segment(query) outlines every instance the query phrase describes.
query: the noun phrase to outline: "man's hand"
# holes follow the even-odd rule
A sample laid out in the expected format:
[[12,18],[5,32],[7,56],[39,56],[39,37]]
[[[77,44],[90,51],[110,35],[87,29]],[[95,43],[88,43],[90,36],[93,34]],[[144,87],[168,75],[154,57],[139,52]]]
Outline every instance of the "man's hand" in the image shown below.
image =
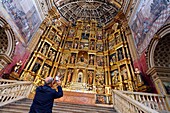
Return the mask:
[[61,81],[59,80],[57,80],[56,83],[58,86],[61,86]]

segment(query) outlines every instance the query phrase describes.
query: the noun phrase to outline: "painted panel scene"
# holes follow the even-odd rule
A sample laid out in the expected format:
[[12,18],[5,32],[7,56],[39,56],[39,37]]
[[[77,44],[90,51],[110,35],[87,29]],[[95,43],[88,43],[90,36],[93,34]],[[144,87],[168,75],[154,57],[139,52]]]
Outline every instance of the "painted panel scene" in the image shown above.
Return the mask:
[[[170,3],[168,0],[142,0],[140,6],[139,6],[136,14],[133,21],[132,25],[129,27],[131,27],[134,39],[137,49],[139,49],[141,53],[143,51],[149,42],[151,37],[150,36],[156,32],[156,28],[158,30],[163,24],[165,22],[169,15],[165,10],[169,11],[168,10],[168,7]],[[144,40],[146,40],[145,42],[144,44]]]
[[28,43],[35,32],[38,28],[41,23],[40,17],[38,16],[36,15],[38,15],[38,11],[37,11],[35,6],[32,0],[2,0],[2,3],[4,7],[8,13],[14,21],[16,25],[18,28],[18,30],[25,40],[25,43]]

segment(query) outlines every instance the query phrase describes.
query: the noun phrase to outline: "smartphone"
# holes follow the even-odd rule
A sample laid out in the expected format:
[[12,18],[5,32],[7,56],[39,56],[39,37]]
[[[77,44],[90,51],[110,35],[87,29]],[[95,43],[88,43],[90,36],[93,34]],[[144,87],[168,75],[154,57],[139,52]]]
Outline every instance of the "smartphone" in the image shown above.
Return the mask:
[[57,76],[55,77],[56,81],[59,81],[59,77]]

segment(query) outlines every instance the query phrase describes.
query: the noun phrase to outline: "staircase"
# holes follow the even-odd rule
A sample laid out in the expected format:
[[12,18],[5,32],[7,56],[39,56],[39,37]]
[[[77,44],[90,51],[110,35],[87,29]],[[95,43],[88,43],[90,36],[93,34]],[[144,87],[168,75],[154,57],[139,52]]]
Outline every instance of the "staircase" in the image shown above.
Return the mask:
[[[55,103],[53,107],[53,113],[117,113],[115,109],[114,109],[112,105],[84,105],[77,104],[61,103]],[[32,102],[32,100],[28,99],[25,99],[18,101],[8,104],[4,106],[0,107],[0,113],[28,113]]]

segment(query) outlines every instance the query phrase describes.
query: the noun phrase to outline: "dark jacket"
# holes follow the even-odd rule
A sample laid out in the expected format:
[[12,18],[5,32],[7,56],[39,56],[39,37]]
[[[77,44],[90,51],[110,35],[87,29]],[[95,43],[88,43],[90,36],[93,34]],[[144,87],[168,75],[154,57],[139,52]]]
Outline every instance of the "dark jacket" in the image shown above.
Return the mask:
[[62,87],[60,86],[58,86],[58,93],[54,88],[53,90],[50,86],[46,85],[43,85],[45,86],[41,86],[37,87],[35,96],[33,102],[31,106],[30,111],[29,113],[52,113],[52,110],[54,99],[62,97],[63,95]]

